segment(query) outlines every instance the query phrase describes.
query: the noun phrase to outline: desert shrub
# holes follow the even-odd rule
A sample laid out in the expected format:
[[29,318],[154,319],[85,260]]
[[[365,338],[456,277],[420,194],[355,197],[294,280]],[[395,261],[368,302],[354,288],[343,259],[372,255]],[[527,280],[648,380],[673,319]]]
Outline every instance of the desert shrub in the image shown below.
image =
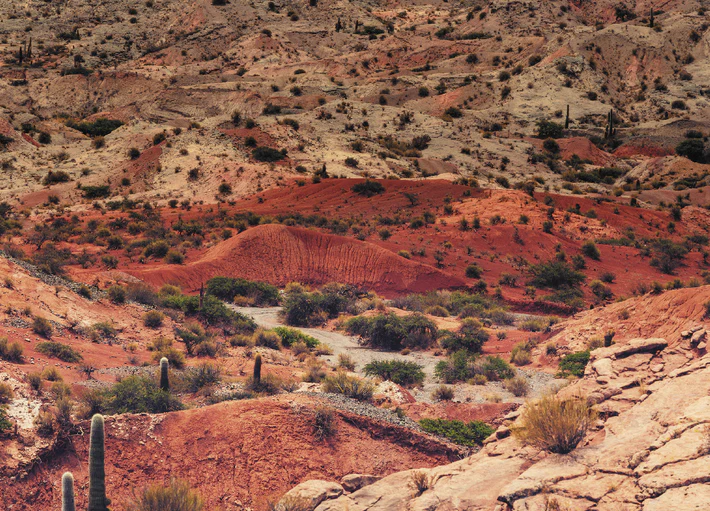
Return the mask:
[[146,312],[143,316],[143,322],[146,327],[151,328],[158,328],[162,326],[164,318],[164,315],[160,311],[154,310]]
[[582,246],[582,251],[584,255],[592,259],[596,260],[600,260],[600,252],[593,240],[587,240]]
[[315,408],[314,413],[313,430],[315,439],[320,441],[331,438],[337,433],[337,429],[335,417],[333,410],[324,406],[319,406]]
[[42,184],[50,186],[54,184],[66,182],[70,181],[70,175],[63,171],[54,171],[50,170],[45,177]]
[[42,388],[42,377],[40,372],[32,372],[27,375],[27,380],[30,386],[33,390],[38,391]]
[[258,328],[253,335],[252,340],[256,346],[261,346],[277,350],[281,349],[281,339],[279,335],[272,330],[266,330],[262,328]]
[[71,121],[67,122],[67,126],[77,130],[86,135],[91,137],[106,136],[123,125],[123,121],[100,118],[94,121],[87,121],[79,122]]
[[478,320],[470,318],[465,318],[462,322],[458,332],[446,332],[439,342],[442,348],[447,350],[450,353],[461,350],[465,350],[471,353],[480,353],[485,343],[489,338],[488,332],[484,330],[482,325]]
[[48,339],[52,337],[53,332],[53,328],[51,322],[44,317],[36,316],[33,320],[32,325],[32,329],[36,334]]
[[454,390],[449,386],[443,385],[439,385],[432,393],[432,398],[436,401],[449,401],[453,400],[454,396]]
[[252,281],[246,279],[222,277],[215,277],[207,281],[205,290],[208,295],[212,295],[224,301],[232,302],[237,296],[248,298],[255,306],[269,306],[278,305],[280,300],[278,288],[267,283]]
[[573,376],[578,377],[582,377],[590,358],[590,352],[587,350],[573,353],[564,356],[559,362],[559,369],[558,376],[563,377]]
[[514,429],[514,435],[524,443],[543,449],[553,453],[564,454],[571,452],[584,437],[588,429],[595,418],[595,414],[584,399],[570,399],[564,400],[555,396],[548,396],[526,406],[523,410],[519,428]]
[[216,357],[221,347],[218,344],[211,340],[206,340],[196,345],[194,351],[194,355],[198,357]]
[[526,396],[529,391],[529,383],[525,378],[521,377],[515,377],[510,379],[509,379],[504,382],[504,387],[515,396],[518,397]]
[[413,349],[417,348],[424,349],[430,347],[436,340],[438,331],[436,325],[423,315],[416,313],[402,318],[390,312],[389,314],[380,314],[370,317],[357,316],[348,320],[345,324],[345,328],[350,334],[359,336],[362,344],[372,347],[396,351],[406,348]]
[[563,130],[563,126],[552,121],[542,120],[537,122],[537,134],[538,138],[545,139],[551,138],[554,139],[562,137]]
[[[203,500],[197,492],[191,489],[188,482],[172,479],[166,487],[157,483],[144,488],[137,498],[127,506],[127,511],[202,511],[204,507]],[[224,5],[224,3],[217,4],[213,1],[215,5]]]
[[365,365],[363,369],[365,374],[369,376],[378,376],[384,380],[388,380],[401,385],[419,385],[423,383],[425,376],[421,366],[415,362],[392,359],[390,360],[380,360],[371,362]]
[[494,429],[481,421],[472,421],[467,424],[461,421],[456,420],[436,419],[421,419],[419,422],[420,426],[426,431],[446,438],[457,444],[469,447],[474,447],[477,445],[481,445],[484,440],[494,432]]
[[497,356],[487,356],[475,365],[475,370],[476,374],[483,374],[490,381],[497,381],[507,379],[514,377],[515,373],[512,367],[503,359]]
[[185,365],[185,354],[173,347],[173,340],[165,337],[160,337],[153,340],[148,346],[148,350],[153,352],[153,360],[157,362],[164,357],[168,359],[171,368],[180,369]]
[[126,299],[126,291],[124,287],[119,285],[111,285],[107,291],[109,299],[116,304],[121,304],[125,303]]
[[481,267],[474,263],[467,265],[465,272],[466,277],[469,278],[479,279],[481,277],[482,273]]
[[80,187],[83,192],[83,197],[89,199],[96,199],[108,197],[110,194],[110,187],[107,185],[87,185]]
[[337,367],[350,371],[354,371],[356,367],[356,363],[352,356],[344,353],[340,353],[338,357]]
[[293,326],[311,326],[323,324],[327,319],[337,317],[338,314],[351,308],[362,293],[348,286],[337,284],[330,284],[322,287],[320,291],[308,292],[298,285],[287,291],[282,310],[282,314],[286,323]]
[[267,374],[262,376],[259,382],[257,382],[251,377],[247,380],[246,389],[254,393],[272,395],[276,394],[288,385],[288,384],[272,374]]
[[351,190],[355,193],[362,195],[366,197],[371,197],[375,195],[380,194],[385,192],[385,188],[380,182],[376,181],[368,180],[363,181],[365,182],[358,183],[352,186]]
[[440,317],[448,317],[449,313],[447,309],[442,306],[438,305],[433,306],[429,307],[425,310],[425,313],[433,316]]
[[23,348],[21,344],[17,341],[13,342],[8,342],[8,338],[2,337],[0,339],[0,359],[10,362],[16,363],[20,363],[24,360],[23,353]]
[[56,358],[65,362],[74,363],[81,361],[84,358],[75,350],[71,346],[57,342],[41,342],[37,344],[35,348],[37,352],[41,353],[53,358]]
[[196,346],[203,342],[207,341],[209,337],[208,333],[205,330],[198,322],[190,321],[183,324],[183,326],[175,329],[176,336],[185,344],[188,355],[192,355]]
[[5,383],[0,383],[0,404],[6,404],[14,398],[14,392],[12,388],[9,384]]
[[562,261],[553,260],[537,264],[530,266],[530,271],[532,275],[531,285],[540,288],[550,288],[559,289],[576,287],[583,282],[586,278],[584,274],[573,269],[569,265]]
[[650,262],[651,266],[658,268],[662,272],[668,274],[672,274],[677,268],[683,264],[684,259],[689,250],[683,245],[667,239],[660,239],[654,241],[652,245],[653,256]]
[[286,347],[290,347],[299,342],[304,343],[308,348],[312,349],[318,346],[319,341],[313,337],[308,335],[297,329],[286,327],[276,327],[271,330],[276,333],[281,338],[281,344]]
[[183,379],[187,390],[191,392],[196,392],[205,387],[219,384],[221,381],[221,368],[214,364],[206,362],[190,368],[186,370]]
[[252,155],[255,160],[262,162],[275,162],[284,159],[285,155],[280,151],[269,147],[265,147],[261,146],[256,148],[252,151]]
[[97,400],[92,403],[92,407],[97,408],[100,413],[111,414],[136,413],[161,413],[183,409],[182,403],[168,392],[161,390],[154,380],[148,377],[132,375],[125,378],[111,387],[101,391],[89,399]]
[[327,377],[323,380],[323,391],[327,393],[332,393],[341,394],[354,399],[362,401],[368,401],[373,395],[375,387],[373,383],[369,380],[349,375],[343,371],[337,371],[335,374]]
[[54,382],[58,381],[62,381],[62,378],[57,368],[53,366],[49,366],[42,371],[42,377],[48,381],[52,381]]
[[169,264],[181,264],[184,262],[185,256],[180,252],[176,250],[169,250],[165,257],[165,261]]
[[676,153],[687,158],[696,163],[705,163],[709,154],[705,150],[703,141],[699,138],[688,138],[676,146]]
[[526,365],[531,362],[531,351],[526,343],[522,342],[515,345],[512,350],[511,355],[511,363],[512,363],[518,366]]

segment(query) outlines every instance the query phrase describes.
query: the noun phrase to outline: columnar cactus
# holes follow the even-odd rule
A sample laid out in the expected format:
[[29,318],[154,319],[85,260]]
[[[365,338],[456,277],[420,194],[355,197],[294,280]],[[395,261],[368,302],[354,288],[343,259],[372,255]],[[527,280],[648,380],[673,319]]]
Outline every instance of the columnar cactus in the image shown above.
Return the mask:
[[74,483],[74,479],[72,473],[68,472],[65,472],[62,477],[62,511],[75,511]]
[[570,107],[568,104],[566,107],[565,127],[565,129],[569,129],[569,124],[570,120],[569,116],[570,112]]
[[91,425],[89,459],[89,498],[88,511],[108,511],[108,505],[110,501],[106,496],[104,458],[105,460],[104,443],[104,420],[103,416],[99,414],[95,414],[92,419]]
[[256,386],[260,383],[261,375],[261,368],[262,362],[261,355],[257,354],[255,358],[253,373],[253,381]]
[[167,358],[163,357],[160,361],[160,386],[161,390],[165,391],[169,391],[169,375],[168,377],[169,362]]

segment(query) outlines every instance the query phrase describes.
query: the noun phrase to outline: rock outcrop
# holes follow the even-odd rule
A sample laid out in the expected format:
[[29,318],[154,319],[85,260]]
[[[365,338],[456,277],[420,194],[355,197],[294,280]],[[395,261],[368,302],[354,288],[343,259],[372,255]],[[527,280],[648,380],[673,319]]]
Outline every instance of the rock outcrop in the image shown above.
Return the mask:
[[584,377],[559,391],[560,397],[585,396],[598,412],[599,420],[576,449],[567,455],[552,454],[521,444],[509,431],[517,426],[521,414],[517,411],[508,416],[503,426],[485,442],[482,449],[469,458],[447,465],[426,470],[416,478],[426,481],[415,488],[413,470],[395,473],[351,493],[325,500],[315,507],[315,511],[414,511],[437,510],[446,511],[485,510],[508,511],[564,509],[571,510],[624,511],[696,510],[707,509],[710,490],[710,356],[698,348],[702,340],[693,334],[705,330],[699,328],[679,336],[680,340],[672,344],[661,338],[636,339],[594,351]]

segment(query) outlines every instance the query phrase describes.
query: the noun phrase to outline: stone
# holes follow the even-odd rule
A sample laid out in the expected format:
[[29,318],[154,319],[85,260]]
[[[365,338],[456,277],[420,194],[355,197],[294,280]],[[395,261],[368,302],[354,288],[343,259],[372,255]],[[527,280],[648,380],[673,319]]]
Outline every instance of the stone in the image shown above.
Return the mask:
[[604,358],[595,361],[592,365],[592,367],[597,374],[602,377],[614,375],[614,370],[612,364],[612,360],[608,358]]
[[333,482],[321,480],[310,480],[300,484],[293,488],[284,495],[276,506],[277,511],[287,511],[295,501],[300,505],[299,509],[311,511],[318,507],[322,502],[339,497],[343,492],[343,487],[339,484]]
[[608,358],[617,359],[624,358],[637,353],[654,353],[664,349],[668,346],[668,342],[664,339],[660,338],[650,338],[648,339],[632,339],[627,343],[614,345],[610,347],[602,348],[597,349],[591,352],[590,360],[594,361],[604,358]]
[[351,474],[344,476],[341,480],[341,484],[345,492],[351,493],[371,484],[372,484],[382,478],[381,477],[368,474]]
[[694,484],[685,487],[671,488],[657,498],[647,499],[643,502],[643,511],[667,511],[671,510],[696,511],[707,510],[710,499],[710,485],[706,484]]
[[702,341],[706,339],[706,331],[704,330],[699,330],[693,334],[691,338],[691,344],[697,344]]

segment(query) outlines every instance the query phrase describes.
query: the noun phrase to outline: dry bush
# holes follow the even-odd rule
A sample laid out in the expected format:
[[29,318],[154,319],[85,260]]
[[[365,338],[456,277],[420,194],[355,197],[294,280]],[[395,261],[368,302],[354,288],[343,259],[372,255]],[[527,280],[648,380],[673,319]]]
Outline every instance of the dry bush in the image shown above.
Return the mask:
[[435,389],[432,393],[432,398],[436,401],[449,401],[453,400],[454,396],[454,390],[449,386],[441,385]]
[[198,493],[190,488],[189,483],[183,481],[171,480],[168,486],[157,485],[153,485],[146,487],[135,501],[128,505],[128,511],[201,511],[204,506],[203,500]]
[[306,365],[306,372],[303,376],[303,381],[305,382],[318,383],[325,377],[326,373],[325,369],[325,365],[323,361],[314,357],[312,357],[307,360]]
[[338,357],[337,367],[350,371],[355,371],[356,365],[355,361],[352,356],[344,353],[340,353]]
[[412,472],[410,481],[409,485],[414,490],[416,497],[422,494],[430,488],[431,481],[429,476],[427,472],[422,470],[418,470],[413,472]]
[[4,404],[10,402],[14,397],[14,392],[12,388],[9,384],[5,383],[0,383],[0,403]]
[[338,393],[357,400],[366,401],[373,396],[375,385],[369,380],[349,375],[343,371],[338,371],[335,375],[329,376],[324,379],[323,386],[323,391],[327,393]]
[[322,440],[332,438],[337,432],[335,417],[333,410],[324,406],[318,406],[314,412],[314,435],[317,440]]
[[504,383],[504,387],[515,396],[518,397],[526,396],[529,391],[529,383],[525,378],[521,377],[517,377],[506,380]]
[[515,436],[522,442],[554,453],[565,454],[573,450],[584,437],[596,415],[585,400],[577,398],[567,399],[562,399],[555,396],[548,396],[527,405],[523,411],[520,426],[514,429]]

